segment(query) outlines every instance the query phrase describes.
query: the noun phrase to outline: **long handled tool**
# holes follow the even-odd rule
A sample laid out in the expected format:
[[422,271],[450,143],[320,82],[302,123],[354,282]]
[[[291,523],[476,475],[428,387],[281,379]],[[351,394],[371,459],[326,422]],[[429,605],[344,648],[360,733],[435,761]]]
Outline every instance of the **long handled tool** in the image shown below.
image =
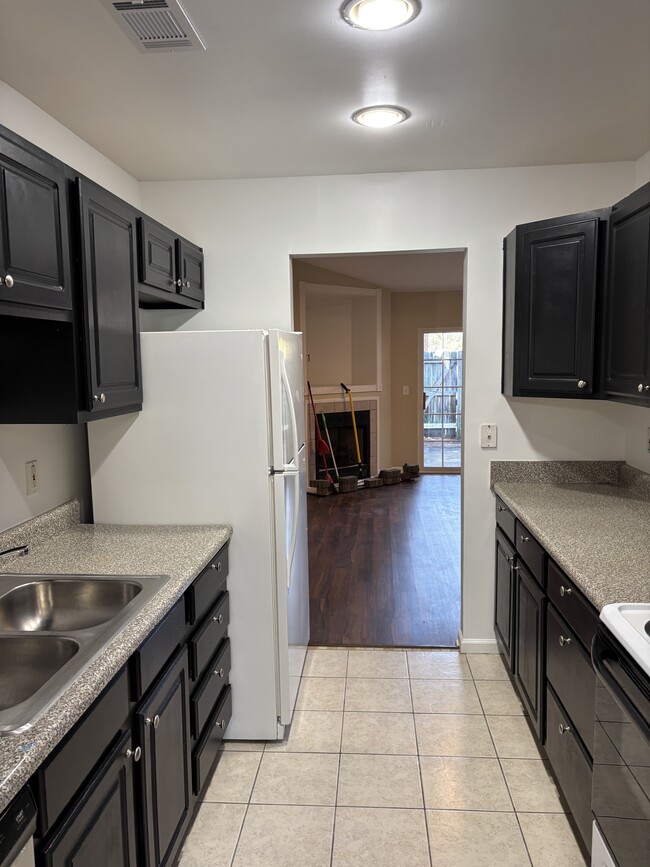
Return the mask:
[[323,422],[323,426],[327,440],[337,480],[340,481],[340,476],[334,453],[328,428],[325,413],[322,413],[321,415]]
[[333,493],[338,493],[327,465],[327,457],[330,453],[330,448],[323,439],[320,430],[311,387],[309,380],[308,382],[308,390],[312,409],[314,417],[315,429],[315,437],[316,451],[318,456],[322,457],[325,473],[325,477],[328,482]]
[[354,406],[351,390],[342,382],[340,384],[342,389],[346,392],[349,400],[351,416],[358,463],[358,470],[359,478],[362,478],[363,471],[358,436]]

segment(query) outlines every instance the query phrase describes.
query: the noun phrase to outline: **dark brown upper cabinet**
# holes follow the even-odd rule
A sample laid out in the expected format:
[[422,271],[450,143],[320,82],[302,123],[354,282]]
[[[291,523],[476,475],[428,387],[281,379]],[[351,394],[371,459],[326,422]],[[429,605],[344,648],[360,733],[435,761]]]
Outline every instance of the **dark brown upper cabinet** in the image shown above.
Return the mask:
[[607,283],[607,331],[605,377],[604,387],[607,396],[628,402],[650,404],[650,182],[614,206],[612,210],[609,233],[609,257]]
[[87,179],[76,178],[76,187],[78,199],[81,260],[81,282],[85,336],[86,406],[92,418],[140,409],[142,404],[142,388],[137,283],[136,225],[137,210]]
[[598,390],[595,354],[600,265],[599,256],[604,240],[609,209],[517,226],[504,240],[504,291],[502,392],[509,396],[563,397],[589,398]]
[[60,162],[24,140],[0,127],[0,302],[63,310],[72,310],[72,289],[70,275],[70,256],[66,209],[64,165]]
[[139,276],[141,285],[139,289],[140,303],[142,307],[181,307],[199,309],[204,307],[204,262],[202,249],[177,235],[172,231],[148,217],[140,217],[138,221],[139,241]]

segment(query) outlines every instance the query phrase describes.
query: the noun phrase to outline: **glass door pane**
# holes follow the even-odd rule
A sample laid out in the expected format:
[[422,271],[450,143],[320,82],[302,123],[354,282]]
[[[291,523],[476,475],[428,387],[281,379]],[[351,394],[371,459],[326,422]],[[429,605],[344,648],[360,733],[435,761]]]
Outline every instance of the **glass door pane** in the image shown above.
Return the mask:
[[462,332],[428,332],[423,335],[423,418],[424,468],[439,469],[452,468],[457,469],[461,467],[462,409],[462,359],[463,337]]

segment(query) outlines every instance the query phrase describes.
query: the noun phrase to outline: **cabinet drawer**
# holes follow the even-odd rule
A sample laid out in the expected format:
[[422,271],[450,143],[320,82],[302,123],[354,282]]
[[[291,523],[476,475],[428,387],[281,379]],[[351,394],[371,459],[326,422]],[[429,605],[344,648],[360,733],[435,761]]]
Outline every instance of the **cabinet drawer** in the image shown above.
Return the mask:
[[525,562],[540,586],[545,587],[545,571],[544,567],[545,555],[544,550],[520,521],[516,519],[515,535],[515,544],[517,551]]
[[207,724],[205,731],[192,756],[193,784],[194,795],[199,795],[210,774],[219,750],[220,745],[232,715],[232,692],[231,687],[227,686],[217,708]]
[[91,707],[54,753],[36,772],[34,789],[38,810],[38,836],[42,837],[63,812],[121,730],[125,728],[129,714],[129,696],[127,671],[125,667]]
[[205,621],[188,643],[190,658],[190,675],[192,680],[196,681],[207,665],[226,634],[229,622],[229,593],[224,592],[214,607],[209,613]]
[[226,580],[228,573],[228,545],[226,544],[208,564],[194,581],[186,593],[187,619],[190,624],[195,624],[201,619],[225,588]]
[[549,605],[547,611],[547,678],[570,717],[589,754],[593,755],[595,701],[596,676],[589,657],[579,644],[574,633],[563,621],[556,612],[553,605]]
[[136,702],[144,695],[154,681],[165,664],[172,654],[184,639],[186,627],[184,602],[181,598],[155,629],[132,656],[130,660],[132,685],[132,697]]
[[590,653],[592,641],[598,625],[598,612],[575,585],[552,560],[548,558],[547,567],[547,588],[548,596],[581,642],[588,653]]
[[230,640],[226,638],[210,663],[204,676],[192,695],[190,708],[191,724],[191,731],[193,739],[197,739],[202,731],[204,726],[211,715],[222,689],[228,684],[231,662]]
[[515,518],[513,514],[501,499],[497,495],[496,500],[496,522],[510,542],[514,542],[515,538]]
[[571,722],[559,703],[551,688],[547,688],[547,732],[545,749],[563,794],[572,813],[577,827],[587,848],[590,849],[592,822],[591,804],[592,770],[591,765],[573,732]]

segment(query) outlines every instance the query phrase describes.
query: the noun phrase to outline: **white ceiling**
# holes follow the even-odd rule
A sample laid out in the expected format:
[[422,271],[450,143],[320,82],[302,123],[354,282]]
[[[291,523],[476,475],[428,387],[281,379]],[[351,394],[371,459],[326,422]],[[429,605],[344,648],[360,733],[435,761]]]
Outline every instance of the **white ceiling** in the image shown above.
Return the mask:
[[465,253],[461,251],[451,252],[419,252],[364,254],[334,256],[301,257],[304,261],[342,275],[366,281],[376,286],[400,292],[462,290],[463,286],[464,264]]
[[[141,180],[225,178],[494,167],[636,159],[650,148],[650,1],[639,0],[423,0],[421,14],[411,25],[378,34],[351,28],[340,19],[337,0],[183,0],[208,47],[206,52],[142,55],[126,37],[99,0],[0,0],[0,77]],[[348,116],[362,104],[399,103],[413,112],[411,120],[393,129],[377,131],[357,127]]]

